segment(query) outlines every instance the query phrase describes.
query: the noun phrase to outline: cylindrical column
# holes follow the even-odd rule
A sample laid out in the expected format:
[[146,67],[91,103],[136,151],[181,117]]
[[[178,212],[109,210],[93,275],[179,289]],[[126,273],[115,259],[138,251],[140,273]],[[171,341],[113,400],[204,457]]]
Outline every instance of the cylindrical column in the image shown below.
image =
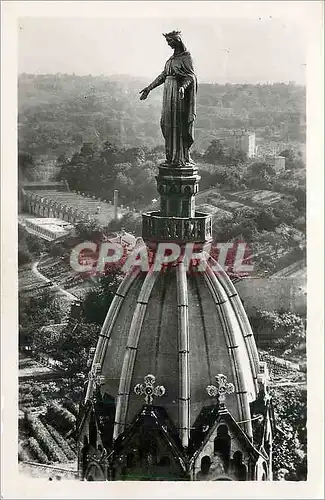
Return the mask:
[[176,167],[168,167],[160,166],[157,178],[157,187],[160,194],[160,210],[162,215],[166,217],[179,217],[186,218],[195,216],[195,196],[198,191],[198,185],[200,178],[195,167],[178,168]]

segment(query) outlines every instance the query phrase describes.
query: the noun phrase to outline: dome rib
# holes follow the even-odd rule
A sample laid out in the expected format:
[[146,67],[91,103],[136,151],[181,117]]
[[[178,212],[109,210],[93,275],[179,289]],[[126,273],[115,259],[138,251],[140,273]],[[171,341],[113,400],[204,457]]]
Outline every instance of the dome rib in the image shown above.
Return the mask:
[[252,330],[242,303],[235,287],[219,263],[209,256],[209,261],[217,272],[217,278],[221,285],[224,289],[229,299],[232,303],[239,323],[243,329],[243,334],[248,350],[254,375],[254,381],[256,385],[256,390],[258,390],[257,383],[257,375],[259,372],[259,360],[258,353]]
[[239,410],[240,420],[245,420],[246,416],[243,412],[243,395],[244,391],[242,387],[240,378],[238,376],[238,371],[236,361],[235,352],[237,347],[234,343],[226,316],[223,307],[228,301],[224,294],[224,290],[220,288],[217,280],[212,270],[207,266],[204,278],[216,305],[217,312],[221,323],[223,327],[222,330],[223,330],[231,364],[231,369],[236,390],[236,395],[238,410]]
[[243,335],[247,349],[250,354],[251,365],[254,376],[254,380],[256,388],[258,391],[257,376],[259,369],[259,362],[257,349],[256,344],[254,341],[254,336],[250,325],[245,312],[244,307],[240,299],[238,294],[235,296],[229,297],[229,298],[233,305],[233,307],[243,332]]
[[125,348],[125,352],[120,379],[116,405],[116,411],[113,436],[114,441],[125,428],[128,405],[131,390],[131,386],[139,341],[143,323],[152,289],[159,275],[159,271],[150,270],[146,276],[142,286],[137,300],[137,304],[132,318],[127,343]]
[[242,304],[238,295],[236,296],[229,297],[230,302],[231,302],[241,329],[244,340],[249,354],[249,358],[254,380],[255,389],[258,390],[258,382],[257,384],[259,366],[258,355],[256,346],[255,342],[252,342],[253,338],[253,334]]
[[[91,370],[94,370],[96,364],[100,364],[101,368],[105,357],[108,343],[117,318],[125,298],[131,286],[140,273],[140,268],[136,268],[131,270],[125,277],[119,287],[113,299],[106,316],[100,333],[93,360]],[[85,402],[92,397],[94,385],[94,380],[89,380],[89,381],[85,398]]]
[[208,264],[204,277],[214,298],[216,304],[220,319],[224,327],[223,329],[226,336],[227,346],[229,351],[233,376],[236,381],[236,396],[240,413],[240,420],[245,421],[243,426],[248,436],[252,436],[252,426],[250,420],[250,411],[248,399],[248,390],[245,378],[242,369],[242,363],[240,357],[238,340],[232,327],[232,323],[229,310],[231,306],[229,299],[225,295],[225,290],[220,284],[215,274]]
[[179,432],[182,443],[185,448],[188,448],[190,428],[190,412],[189,408],[190,404],[190,385],[189,362],[189,334],[188,311],[187,277],[183,262],[180,262],[176,269],[177,290],[178,312],[178,347],[179,369],[179,393],[178,397],[179,401]]

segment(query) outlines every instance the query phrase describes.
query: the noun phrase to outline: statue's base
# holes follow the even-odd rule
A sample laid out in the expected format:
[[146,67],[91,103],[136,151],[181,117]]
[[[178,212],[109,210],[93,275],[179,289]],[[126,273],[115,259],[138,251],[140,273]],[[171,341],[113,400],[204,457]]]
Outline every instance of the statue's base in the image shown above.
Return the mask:
[[200,178],[198,175],[198,170],[195,164],[189,164],[181,166],[177,166],[165,163],[159,165],[159,177],[163,179],[164,178],[169,178],[173,177],[175,179],[182,179],[184,180],[190,177],[196,177],[198,182]]
[[178,167],[166,163],[159,166],[159,173],[156,178],[157,180],[157,188],[161,198],[160,209],[163,216],[181,217],[182,218],[195,216],[195,195],[198,191],[198,186],[200,178],[198,174],[198,170],[195,165],[190,165]]
[[188,168],[195,166],[195,162],[193,161],[191,161],[183,163],[171,163],[165,160],[165,161],[160,164],[160,166],[179,169]]

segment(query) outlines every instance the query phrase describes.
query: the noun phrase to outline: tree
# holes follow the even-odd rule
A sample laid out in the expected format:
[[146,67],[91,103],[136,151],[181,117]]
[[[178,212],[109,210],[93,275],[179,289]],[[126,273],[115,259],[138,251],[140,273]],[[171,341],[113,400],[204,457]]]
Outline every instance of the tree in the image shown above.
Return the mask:
[[307,480],[307,433],[306,429],[307,413],[307,397],[306,390],[292,387],[284,387],[271,390],[277,430],[275,432],[273,444],[273,469],[275,473],[282,467],[287,468],[289,472],[287,480],[296,481]]
[[268,179],[268,177],[274,175],[275,173],[273,167],[269,165],[264,162],[253,162],[250,168],[252,175],[262,179]]
[[104,158],[107,164],[113,165],[120,162],[119,161],[121,156],[121,150],[116,146],[110,142],[106,141],[103,146],[100,154],[102,158]]
[[306,326],[304,318],[296,314],[286,311],[283,312],[259,310],[256,315],[253,321],[258,331],[267,330],[273,333],[272,347],[268,347],[268,351],[272,354],[282,356],[284,355],[294,357],[298,351],[301,358],[301,353],[305,350],[306,344]]
[[78,321],[76,324],[70,323],[66,329],[62,333],[56,344],[56,349],[55,358],[61,361],[64,365],[65,369],[69,372],[70,376],[76,375],[78,373],[86,373],[89,368],[88,366],[89,352],[92,347],[95,347],[98,339],[99,329],[97,324],[91,323],[86,323],[82,321]]
[[83,305],[83,315],[85,322],[101,325],[104,321],[110,305],[113,299],[119,285],[123,279],[123,275],[120,269],[118,268],[111,267],[105,276],[98,278],[97,284],[86,296]]
[[277,202],[276,206],[274,209],[274,213],[277,218],[282,222],[288,224],[293,224],[295,220],[298,216],[297,209],[296,209],[294,201],[287,199],[281,199],[281,200]]
[[228,150],[224,156],[224,158],[223,162],[225,165],[234,166],[236,167],[241,164],[246,162],[247,160],[247,156],[245,152],[244,152],[238,148],[232,148]]
[[75,226],[76,237],[81,241],[89,241],[100,242],[103,238],[104,233],[104,229],[97,221],[93,220],[87,221],[82,221],[78,222]]
[[306,209],[306,188],[304,187],[297,187],[297,188],[294,195],[296,199],[296,203],[295,204],[296,208],[300,211],[305,211]]
[[293,169],[298,169],[305,168],[305,166],[301,156],[301,152],[296,152],[295,150],[291,148],[287,148],[281,152],[279,156],[282,156],[286,158],[286,169],[290,170]]
[[47,325],[52,321],[54,323],[60,323],[62,318],[62,311],[60,303],[54,293],[49,290],[45,290],[37,296],[33,296],[28,298],[23,297],[19,297],[19,342],[21,347],[27,345],[36,349],[37,350],[44,347],[44,340],[43,336],[39,337],[37,333],[42,326]]
[[277,217],[275,212],[273,208],[269,207],[267,208],[261,208],[256,210],[254,215],[254,219],[256,223],[258,231],[264,230],[269,231],[271,232],[275,230],[275,229],[279,223],[279,218]]
[[204,154],[203,159],[208,163],[221,163],[224,159],[224,148],[219,140],[214,139],[213,141],[212,139],[210,146],[209,146]]
[[125,161],[126,163],[130,163],[136,165],[140,165],[145,161],[146,157],[146,151],[144,147],[134,147],[136,148],[131,148],[126,150],[125,153]]
[[231,166],[224,166],[216,165],[215,169],[211,178],[211,184],[220,184],[225,188],[232,189],[236,189],[240,186],[241,182],[241,176],[239,172],[237,167]]
[[249,209],[237,209],[233,214],[232,220],[224,220],[220,223],[216,229],[216,237],[217,241],[222,242],[234,241],[235,240],[242,241],[248,243],[254,241],[257,234],[257,227],[254,218],[255,215],[253,210]]
[[34,174],[35,174],[35,164],[33,156],[30,153],[22,151],[18,151],[18,166],[19,176],[20,180],[30,180],[32,179]]

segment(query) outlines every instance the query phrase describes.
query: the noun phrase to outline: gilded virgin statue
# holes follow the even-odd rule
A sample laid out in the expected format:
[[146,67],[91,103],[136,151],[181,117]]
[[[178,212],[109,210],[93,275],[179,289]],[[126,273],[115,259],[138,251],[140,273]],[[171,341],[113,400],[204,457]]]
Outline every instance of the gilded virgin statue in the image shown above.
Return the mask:
[[161,119],[161,129],[165,141],[166,165],[179,167],[193,164],[190,155],[190,149],[193,143],[193,128],[196,115],[196,105],[197,81],[192,61],[191,54],[187,50],[181,38],[181,32],[177,31],[173,31],[164,35],[168,44],[174,51],[173,55],[167,60],[163,71],[151,84],[140,91],[141,96],[140,99],[143,100],[147,98],[151,90],[164,83],[163,101]]

